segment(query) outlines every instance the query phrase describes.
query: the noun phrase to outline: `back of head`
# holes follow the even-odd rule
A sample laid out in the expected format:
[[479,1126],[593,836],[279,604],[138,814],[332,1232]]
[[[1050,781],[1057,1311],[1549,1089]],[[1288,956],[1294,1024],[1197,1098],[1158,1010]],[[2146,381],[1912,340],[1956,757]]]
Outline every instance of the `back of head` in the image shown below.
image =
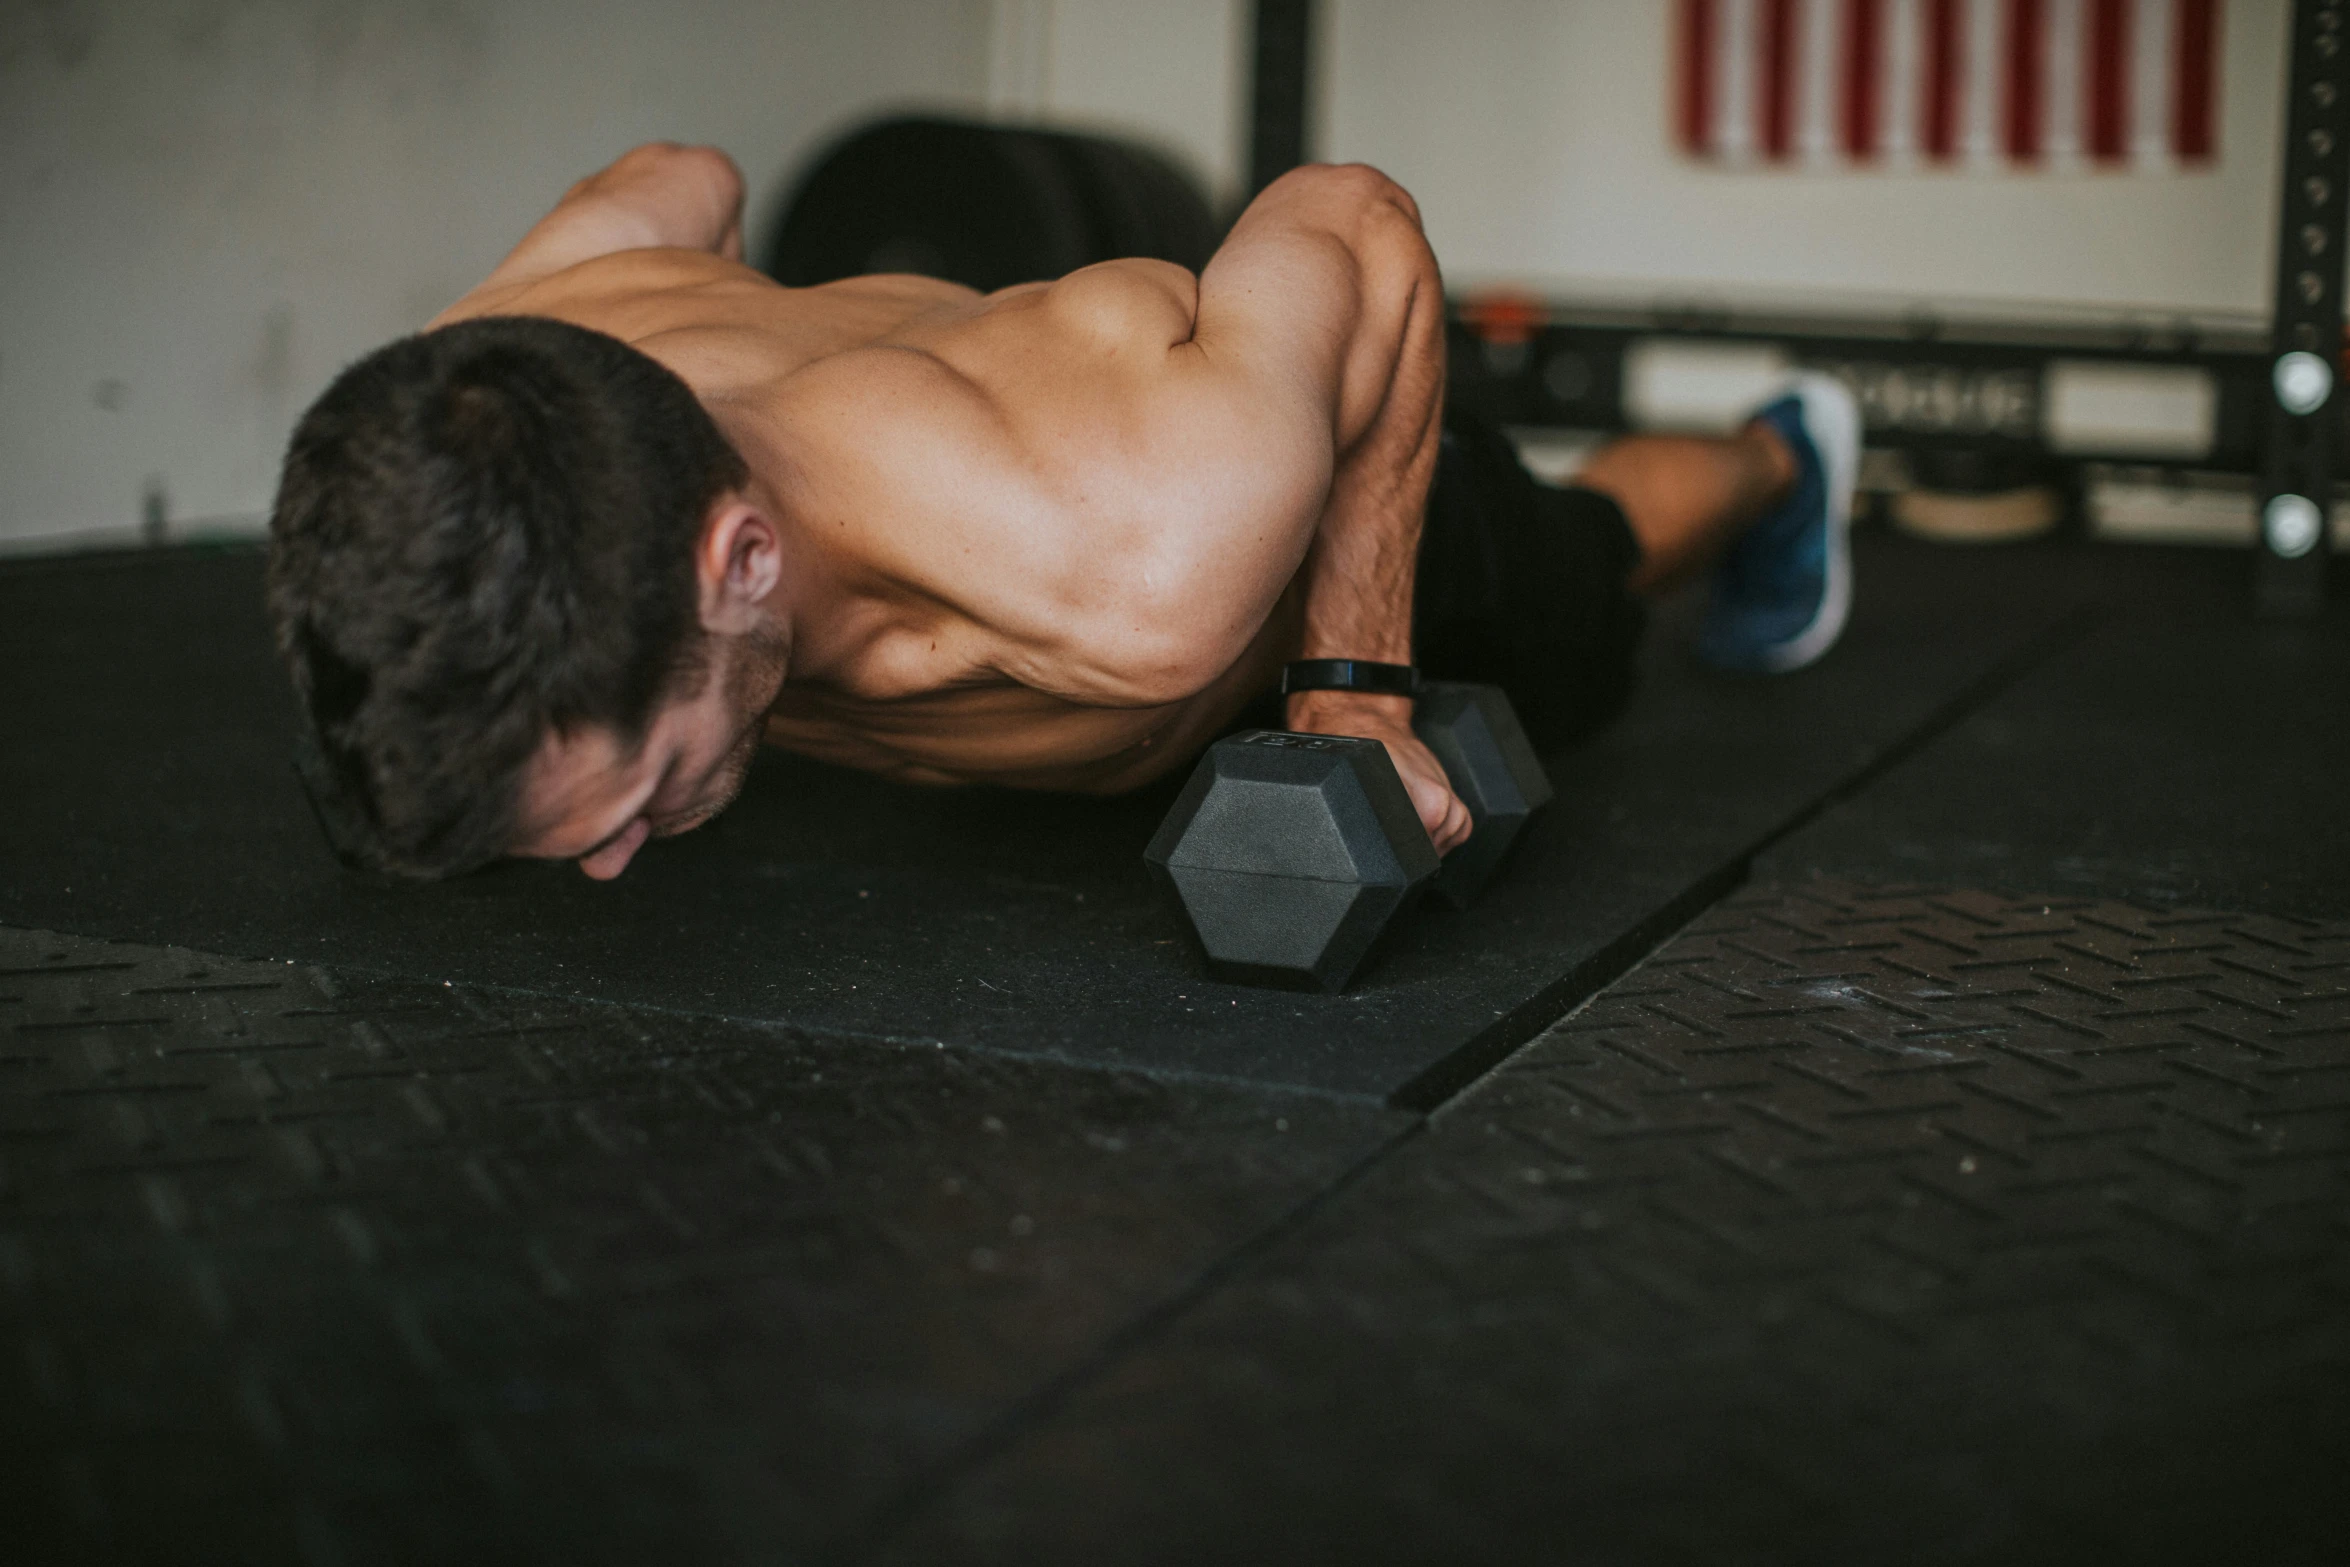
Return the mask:
[[304,774],[344,856],[399,875],[436,876],[474,867],[506,851],[515,835],[523,770],[547,736],[606,726],[635,744],[667,692],[698,675],[700,647],[693,546],[712,503],[747,480],[745,467],[688,387],[666,368],[614,338],[546,318],[473,319],[391,344],[348,368],[303,417],[290,444],[272,520],[267,594],[279,650],[289,664],[312,749]]

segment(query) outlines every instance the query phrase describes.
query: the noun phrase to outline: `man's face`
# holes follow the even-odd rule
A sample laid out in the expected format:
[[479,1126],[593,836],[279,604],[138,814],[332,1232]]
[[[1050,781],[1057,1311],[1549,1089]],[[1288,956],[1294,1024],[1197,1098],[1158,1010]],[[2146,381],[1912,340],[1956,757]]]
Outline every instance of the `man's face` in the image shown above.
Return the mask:
[[723,645],[716,655],[729,663],[711,672],[694,696],[665,704],[651,723],[641,746],[631,755],[612,730],[596,728],[547,739],[525,773],[518,857],[577,860],[583,872],[596,879],[616,878],[648,839],[683,833],[717,815],[739,793],[763,732],[766,713],[780,685],[784,661],[781,646],[750,638]]

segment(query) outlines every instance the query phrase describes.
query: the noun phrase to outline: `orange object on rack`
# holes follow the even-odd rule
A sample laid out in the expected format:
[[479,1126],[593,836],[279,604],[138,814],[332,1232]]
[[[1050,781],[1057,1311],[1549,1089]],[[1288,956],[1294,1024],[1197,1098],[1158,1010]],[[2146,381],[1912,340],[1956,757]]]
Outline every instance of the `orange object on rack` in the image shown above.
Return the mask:
[[1541,301],[1529,294],[1514,290],[1497,289],[1483,291],[1467,296],[1460,305],[1459,314],[1481,340],[1489,344],[1516,346],[1529,342],[1535,330],[1547,322],[1547,311]]

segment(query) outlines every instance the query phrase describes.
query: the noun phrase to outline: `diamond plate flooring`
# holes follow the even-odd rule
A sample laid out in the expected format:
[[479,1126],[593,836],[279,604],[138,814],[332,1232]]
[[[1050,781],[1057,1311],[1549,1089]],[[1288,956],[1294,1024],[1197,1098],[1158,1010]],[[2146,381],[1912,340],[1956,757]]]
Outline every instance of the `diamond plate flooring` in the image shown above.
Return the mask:
[[2350,1409],[2350,926],[2093,901],[1896,891],[1822,882],[1756,888],[1720,906],[1511,1061],[1153,1343],[1122,1359],[925,1505],[883,1560],[1813,1561],[2339,1560]]
[[0,930],[0,1504],[12,1560],[663,1562],[790,1559],[858,1528],[879,1501],[1186,1291],[1212,1266],[1411,1123],[1363,1102],[1156,1080],[927,1047],[902,1048],[589,1004]]

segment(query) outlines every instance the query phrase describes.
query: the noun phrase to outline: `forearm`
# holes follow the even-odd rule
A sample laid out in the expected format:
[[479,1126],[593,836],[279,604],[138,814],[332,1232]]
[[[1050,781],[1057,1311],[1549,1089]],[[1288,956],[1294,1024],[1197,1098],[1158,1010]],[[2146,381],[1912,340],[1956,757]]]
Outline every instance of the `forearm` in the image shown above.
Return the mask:
[[[1327,523],[1308,558],[1303,633],[1297,656],[1304,659],[1356,659],[1395,664],[1412,663],[1411,609],[1419,526],[1415,517],[1408,524],[1392,512],[1333,509],[1340,514]],[[1292,728],[1317,732],[1363,734],[1379,721],[1408,724],[1412,707],[1407,699],[1350,692],[1299,692],[1287,698],[1287,721]]]
[[1306,564],[1304,623],[1299,658],[1351,658],[1401,664],[1412,662],[1410,623],[1418,545],[1431,461],[1413,452],[1401,463],[1385,463],[1377,485],[1362,482],[1361,461],[1341,469]]
[[[1387,412],[1360,450],[1342,465],[1308,563],[1301,657],[1362,659],[1388,663],[1412,663],[1411,626],[1417,550],[1439,441],[1442,378],[1439,336],[1432,368],[1415,355],[1399,370]],[[1287,700],[1286,722],[1293,730],[1374,738],[1386,744],[1415,809],[1440,854],[1466,840],[1472,820],[1438,764],[1412,730],[1413,702],[1409,697],[1342,691],[1293,693]]]
[[610,166],[575,184],[483,282],[432,321],[434,326],[500,309],[522,290],[560,271],[618,252],[651,248],[679,248],[709,251],[735,261],[741,258],[742,179],[729,158],[717,149],[660,143],[636,148]]
[[[1418,543],[1439,440],[1442,377],[1439,357],[1426,385],[1419,379],[1428,366],[1414,361],[1399,371],[1386,425],[1341,470],[1308,563],[1301,656],[1410,664],[1412,607]],[[1448,852],[1469,836],[1471,818],[1436,761],[1413,731],[1411,698],[1346,691],[1310,691],[1289,696],[1285,721],[1295,730],[1373,738],[1385,743],[1417,812],[1439,852]]]

